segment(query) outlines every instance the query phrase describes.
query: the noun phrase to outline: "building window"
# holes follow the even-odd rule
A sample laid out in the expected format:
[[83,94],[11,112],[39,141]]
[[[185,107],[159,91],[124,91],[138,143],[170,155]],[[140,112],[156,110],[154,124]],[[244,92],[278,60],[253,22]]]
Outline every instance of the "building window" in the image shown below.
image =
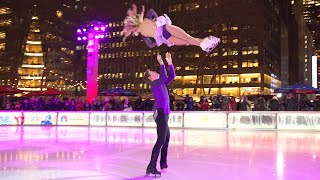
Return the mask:
[[222,48],[222,56],[227,56],[228,54],[228,52],[226,48]]
[[222,43],[228,43],[227,36],[222,36]]
[[228,29],[226,24],[222,24],[222,31],[227,31],[227,29]]
[[12,24],[12,20],[10,19],[3,19],[1,20],[0,21],[0,26],[7,26]]
[[253,54],[259,54],[258,46],[254,46],[253,49]]
[[231,41],[234,43],[238,43],[238,38],[236,38]]
[[7,7],[1,7],[0,10],[0,15],[7,14],[11,13],[11,9]]
[[0,43],[0,51],[4,51],[5,49],[5,43]]
[[237,26],[236,26],[232,26],[230,29],[234,31],[239,29],[238,28]]
[[4,32],[0,32],[0,39],[5,39],[6,35],[6,33]]

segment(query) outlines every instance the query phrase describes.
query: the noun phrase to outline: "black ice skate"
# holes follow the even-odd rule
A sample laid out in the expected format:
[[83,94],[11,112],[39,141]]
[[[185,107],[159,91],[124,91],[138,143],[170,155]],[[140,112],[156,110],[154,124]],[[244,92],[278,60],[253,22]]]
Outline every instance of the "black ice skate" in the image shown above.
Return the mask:
[[161,170],[165,169],[169,168],[168,167],[167,163],[160,163],[160,166]]
[[148,167],[146,171],[146,175],[149,176],[151,174],[155,176],[156,177],[161,177],[161,173],[155,168]]

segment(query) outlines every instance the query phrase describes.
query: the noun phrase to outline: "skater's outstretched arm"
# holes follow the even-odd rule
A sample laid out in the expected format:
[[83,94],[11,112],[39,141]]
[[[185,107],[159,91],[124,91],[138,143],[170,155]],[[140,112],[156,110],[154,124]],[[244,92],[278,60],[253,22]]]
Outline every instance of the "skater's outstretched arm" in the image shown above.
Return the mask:
[[142,9],[141,13],[137,16],[139,16],[139,21],[142,23],[144,19],[145,6],[143,4]]
[[152,20],[158,17],[157,13],[153,10],[155,9],[149,9],[149,10],[146,15],[145,17],[151,20]]
[[163,83],[167,82],[168,78],[164,63],[160,54],[158,54],[157,57],[157,61],[159,62],[160,66],[160,73],[159,80],[162,84]]
[[176,76],[174,67],[172,63],[172,58],[170,53],[168,51],[166,54],[166,60],[168,64],[170,70],[170,74],[165,83],[165,85],[169,85],[174,79]]

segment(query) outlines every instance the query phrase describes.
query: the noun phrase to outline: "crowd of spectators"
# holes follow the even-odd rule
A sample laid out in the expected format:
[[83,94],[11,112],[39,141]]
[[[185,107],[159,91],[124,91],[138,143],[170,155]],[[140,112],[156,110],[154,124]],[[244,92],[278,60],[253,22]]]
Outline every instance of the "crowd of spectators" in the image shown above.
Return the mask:
[[[262,96],[256,96],[249,98],[246,96],[241,96],[238,100],[234,97],[220,95],[207,97],[203,96],[197,101],[187,95],[186,97],[177,99],[172,95],[170,95],[170,109],[173,111],[253,111],[299,111],[320,111],[320,96],[316,96],[316,99],[310,100],[306,95],[301,95],[299,102],[298,97],[292,94],[289,94],[280,99],[276,95],[269,99],[266,99]],[[2,109],[7,110],[35,110],[40,111],[44,110],[65,111],[132,111],[130,110],[139,111],[151,111],[153,108],[153,100],[149,97],[143,99],[139,96],[134,98],[122,97],[106,97],[102,100],[94,100],[91,104],[87,101],[82,101],[81,98],[77,99],[77,100],[66,97],[61,98],[57,97],[51,97],[46,100],[42,97],[36,97],[19,99],[15,101],[9,98],[6,99],[4,104],[1,105]]]

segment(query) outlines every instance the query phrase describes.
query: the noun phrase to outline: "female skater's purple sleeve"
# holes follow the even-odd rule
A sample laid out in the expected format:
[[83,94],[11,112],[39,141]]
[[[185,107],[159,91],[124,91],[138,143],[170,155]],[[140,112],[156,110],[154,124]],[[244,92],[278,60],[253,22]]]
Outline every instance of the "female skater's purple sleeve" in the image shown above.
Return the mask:
[[157,13],[152,9],[149,9],[148,13],[146,14],[145,18],[149,18],[147,19],[153,20],[153,19],[158,17]]

